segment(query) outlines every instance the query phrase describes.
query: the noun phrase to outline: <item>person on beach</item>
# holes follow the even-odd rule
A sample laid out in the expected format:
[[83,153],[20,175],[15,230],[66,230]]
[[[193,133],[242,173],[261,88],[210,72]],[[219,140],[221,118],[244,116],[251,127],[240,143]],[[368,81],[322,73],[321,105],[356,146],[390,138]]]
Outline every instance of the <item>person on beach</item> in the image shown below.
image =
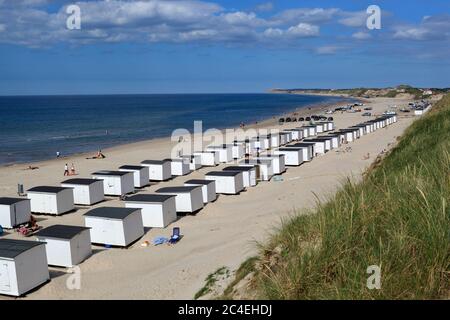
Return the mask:
[[105,157],[100,149],[97,154],[97,159],[101,159],[105,158]]
[[72,162],[70,170],[70,175],[75,175],[76,174],[74,165]]
[[56,158],[59,158],[60,157],[60,153],[58,150],[56,153]]
[[68,176],[69,174],[68,166],[69,165],[65,164],[64,169],[64,176]]

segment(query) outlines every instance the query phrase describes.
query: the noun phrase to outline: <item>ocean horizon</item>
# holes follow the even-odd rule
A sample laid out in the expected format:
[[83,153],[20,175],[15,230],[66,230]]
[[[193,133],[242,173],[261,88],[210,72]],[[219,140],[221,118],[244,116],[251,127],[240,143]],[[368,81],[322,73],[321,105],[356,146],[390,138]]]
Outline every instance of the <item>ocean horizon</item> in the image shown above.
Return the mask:
[[220,129],[237,126],[242,122],[249,124],[268,119],[292,110],[317,104],[343,102],[349,99],[327,96],[257,93],[219,94],[141,94],[55,95],[0,96],[0,165],[40,161],[54,158],[57,151],[66,156],[84,152],[89,152],[124,144],[169,136],[175,128],[185,128],[192,131],[194,121],[199,120],[203,121],[203,129],[214,128]]

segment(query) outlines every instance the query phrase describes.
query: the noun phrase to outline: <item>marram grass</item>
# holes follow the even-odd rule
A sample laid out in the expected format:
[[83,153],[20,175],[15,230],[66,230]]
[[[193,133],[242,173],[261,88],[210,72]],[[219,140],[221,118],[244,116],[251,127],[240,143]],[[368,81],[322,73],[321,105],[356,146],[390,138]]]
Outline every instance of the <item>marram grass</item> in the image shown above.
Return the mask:
[[[405,133],[394,150],[365,176],[362,182],[356,184],[350,180],[344,182],[339,192],[326,203],[319,203],[314,211],[307,215],[298,215],[284,222],[272,237],[268,244],[261,246],[260,265],[253,282],[260,298],[273,299],[445,299],[450,297],[450,95],[446,95],[430,112],[412,124]],[[381,268],[381,289],[367,289],[367,267],[374,264]]]

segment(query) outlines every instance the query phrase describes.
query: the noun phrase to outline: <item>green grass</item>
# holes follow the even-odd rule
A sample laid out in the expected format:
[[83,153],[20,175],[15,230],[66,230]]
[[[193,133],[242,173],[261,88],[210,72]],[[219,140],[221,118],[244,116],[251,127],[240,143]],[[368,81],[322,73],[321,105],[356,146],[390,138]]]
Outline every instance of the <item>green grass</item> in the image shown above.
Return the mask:
[[[261,266],[253,281],[260,298],[279,299],[437,299],[450,297],[450,94],[447,94],[430,112],[412,124],[389,155],[370,170],[359,184],[349,180],[344,182],[340,191],[326,203],[319,203],[314,211],[307,215],[298,215],[284,222],[268,243],[261,248]],[[381,266],[381,289],[369,290],[365,284],[369,275],[365,272],[370,265]],[[274,263],[273,255],[279,256]]]
[[234,280],[230,283],[224,291],[222,296],[221,299],[226,299],[224,300],[232,299],[232,291],[235,285],[237,284],[249,274],[254,271],[255,271],[255,265],[258,260],[258,257],[251,257],[241,264],[241,265],[236,272]]
[[228,275],[230,271],[227,267],[223,266],[207,276],[205,280],[205,285],[195,294],[194,299],[197,299],[211,292],[212,289],[215,284],[218,280],[219,277],[224,275]]

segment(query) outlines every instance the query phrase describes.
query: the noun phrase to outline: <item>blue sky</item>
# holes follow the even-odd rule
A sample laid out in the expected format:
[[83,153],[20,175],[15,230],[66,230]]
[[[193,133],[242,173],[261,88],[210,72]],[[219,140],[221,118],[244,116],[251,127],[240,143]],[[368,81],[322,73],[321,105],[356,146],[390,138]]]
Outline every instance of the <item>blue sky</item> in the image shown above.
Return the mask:
[[[113,0],[107,1],[93,0],[77,1],[55,0],[0,0],[0,95],[47,94],[168,93],[261,92],[271,88],[330,88],[391,86],[404,83],[422,87],[450,87],[450,6],[448,1],[429,0],[403,1],[357,0],[335,1],[328,0],[264,1],[251,0],[243,1]],[[66,5],[77,4],[81,9],[81,30],[66,29]],[[369,30],[366,26],[368,5],[378,5],[382,10],[380,30]]]

